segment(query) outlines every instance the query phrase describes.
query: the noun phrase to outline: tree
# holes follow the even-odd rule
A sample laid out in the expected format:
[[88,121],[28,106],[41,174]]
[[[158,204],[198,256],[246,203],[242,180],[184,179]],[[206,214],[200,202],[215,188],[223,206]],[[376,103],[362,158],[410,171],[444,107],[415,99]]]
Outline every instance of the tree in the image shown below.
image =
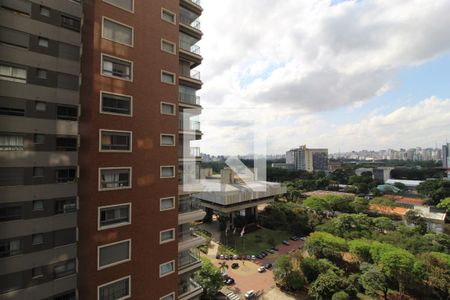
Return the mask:
[[314,282],[320,274],[324,273],[330,270],[336,273],[343,272],[339,268],[327,259],[317,259],[310,257],[304,257],[300,262],[300,267],[304,275],[309,283]]
[[396,228],[395,224],[390,218],[386,217],[377,217],[372,219],[373,226],[378,232],[382,233],[386,233],[386,232],[395,230]]
[[350,204],[350,205],[355,213],[364,213],[368,211],[369,203],[367,200],[362,197],[355,197],[353,201]]
[[339,291],[335,293],[334,293],[332,297],[332,300],[350,300],[350,296],[344,291]]
[[351,238],[370,237],[371,233],[372,222],[371,218],[364,214],[345,214],[341,214],[322,225],[318,227],[319,230],[328,232],[341,237],[346,238]]
[[360,268],[362,272],[362,274],[359,279],[360,283],[364,289],[367,295],[377,298],[379,292],[382,292],[385,300],[387,300],[387,296],[389,288],[389,284],[388,279],[379,267],[375,265],[365,264],[363,263]]
[[200,284],[203,288],[203,295],[204,299],[214,299],[218,292],[224,285],[223,281],[223,277],[221,271],[217,268],[206,258],[202,257],[201,259],[202,263],[201,269],[195,274],[195,281]]
[[306,239],[305,244],[305,248],[309,254],[316,256],[318,258],[327,258],[333,261],[340,260],[341,258],[341,252],[347,251],[348,248],[345,240],[339,237],[334,236],[331,234],[324,232],[317,231],[313,233]]
[[405,215],[405,219],[409,224],[413,224],[419,233],[424,234],[428,231],[428,227],[427,223],[424,218],[420,215],[418,211],[414,210],[409,210]]
[[434,295],[438,299],[449,299],[450,295],[450,255],[444,253],[436,252],[431,252],[427,253],[423,253],[418,256],[419,260],[422,262],[425,271],[427,275],[426,277],[425,284],[428,289],[431,290]]
[[335,293],[345,288],[343,279],[331,270],[319,275],[317,279],[312,283],[309,289],[308,294],[311,298],[318,300],[326,300],[331,299],[334,294]]
[[303,288],[306,282],[305,278],[303,274],[298,267],[295,267],[293,263],[294,258],[288,255],[283,255],[278,257],[274,265],[274,269],[273,270],[275,281],[279,284],[291,290],[299,290]]
[[448,197],[443,199],[442,199],[437,206],[438,208],[443,209],[450,213],[450,197]]
[[370,262],[373,260],[372,259],[370,251],[372,247],[373,243],[371,240],[363,239],[355,239],[357,240],[352,240],[348,242],[350,252],[358,257],[361,262]]
[[352,201],[352,198],[335,195],[326,195],[324,196],[311,196],[304,200],[303,205],[320,213],[330,213],[334,215],[336,211],[346,212],[350,212],[351,210],[350,202]]
[[396,248],[398,249],[385,252],[381,254],[378,263],[384,273],[391,279],[397,281],[400,295],[404,295],[406,287],[408,283],[412,284],[415,280],[423,278],[424,274],[424,271],[421,264],[416,261],[415,257],[409,252],[405,250]]
[[428,197],[429,199],[428,203],[431,205],[436,205],[443,199],[450,196],[450,181],[444,180],[426,180],[417,187],[417,191],[424,196]]

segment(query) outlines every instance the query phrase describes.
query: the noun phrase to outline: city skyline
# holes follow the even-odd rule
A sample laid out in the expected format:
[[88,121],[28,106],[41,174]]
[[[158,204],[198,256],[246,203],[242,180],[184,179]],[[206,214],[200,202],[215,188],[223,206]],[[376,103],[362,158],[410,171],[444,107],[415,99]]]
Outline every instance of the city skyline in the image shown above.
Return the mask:
[[[252,0],[243,2],[223,1],[218,6],[215,1],[203,0],[205,11],[201,28],[205,34],[200,46],[206,58],[201,69],[205,84],[200,95],[205,111],[201,120],[205,134],[201,146],[203,152],[214,154],[226,152],[230,154],[253,153],[248,142],[251,131],[245,130],[261,117],[260,110],[266,110],[264,131],[270,136],[267,153],[282,153],[285,149],[296,147],[301,142],[313,147],[327,146],[331,152],[357,150],[440,145],[450,138],[450,91],[446,80],[450,75],[450,40],[444,29],[450,24],[445,12],[450,10],[449,1],[435,1],[433,5],[423,6],[420,1],[410,1],[405,9],[403,1],[283,1],[275,6],[271,3]],[[390,35],[383,34],[388,27]]]

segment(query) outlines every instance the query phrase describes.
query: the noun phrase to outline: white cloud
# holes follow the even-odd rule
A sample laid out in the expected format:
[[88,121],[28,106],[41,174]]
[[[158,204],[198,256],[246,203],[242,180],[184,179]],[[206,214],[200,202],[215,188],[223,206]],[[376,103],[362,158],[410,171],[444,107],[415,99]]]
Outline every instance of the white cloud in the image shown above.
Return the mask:
[[[286,148],[288,142],[281,140],[280,135],[291,136],[308,124],[319,128],[307,138],[307,143],[316,142],[321,146],[329,141],[327,124],[315,114],[324,111],[330,111],[343,107],[359,107],[368,100],[393,88],[393,77],[401,68],[424,63],[450,51],[449,17],[450,1],[446,0],[425,1],[421,0],[381,0],[347,1],[331,6],[329,0],[285,0],[281,1],[265,0],[202,0],[204,11],[201,20],[204,34],[201,44],[204,61],[200,67],[205,84],[201,92],[204,108],[204,123],[205,139],[214,143],[222,141],[231,135],[246,135],[226,127],[227,120],[246,120],[248,114],[238,110],[231,114],[220,112],[225,108],[268,108],[274,115],[265,117],[274,119],[273,127],[279,132],[273,138]],[[357,138],[367,132],[372,124],[360,122],[357,128],[348,125],[350,129],[339,128],[339,130],[353,130],[359,134],[348,135]],[[219,151],[211,144],[205,143],[207,152],[225,153],[233,147],[228,147]],[[355,141],[349,140],[346,135],[336,132],[343,142],[356,145]],[[390,134],[385,133],[379,142],[391,142]]]

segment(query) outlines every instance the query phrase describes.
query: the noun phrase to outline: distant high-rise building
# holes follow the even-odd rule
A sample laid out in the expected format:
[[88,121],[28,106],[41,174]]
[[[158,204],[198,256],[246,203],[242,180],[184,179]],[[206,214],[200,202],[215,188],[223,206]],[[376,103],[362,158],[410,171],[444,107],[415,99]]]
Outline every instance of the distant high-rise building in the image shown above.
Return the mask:
[[447,145],[443,145],[442,150],[442,158],[443,168],[445,168],[447,173],[447,176],[450,180],[450,143],[445,144]]
[[286,164],[293,165],[295,170],[305,170],[310,172],[319,171],[328,171],[328,149],[318,149],[308,148],[304,145],[298,148],[292,149],[286,152]]

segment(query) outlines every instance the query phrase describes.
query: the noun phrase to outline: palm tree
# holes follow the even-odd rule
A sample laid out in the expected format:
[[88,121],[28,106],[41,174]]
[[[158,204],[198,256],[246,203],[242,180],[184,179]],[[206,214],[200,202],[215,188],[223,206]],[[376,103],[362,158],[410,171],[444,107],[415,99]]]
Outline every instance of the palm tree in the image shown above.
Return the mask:
[[219,262],[219,267],[222,273],[224,273],[225,270],[228,269],[228,264],[227,266],[226,262],[222,261],[224,262]]

